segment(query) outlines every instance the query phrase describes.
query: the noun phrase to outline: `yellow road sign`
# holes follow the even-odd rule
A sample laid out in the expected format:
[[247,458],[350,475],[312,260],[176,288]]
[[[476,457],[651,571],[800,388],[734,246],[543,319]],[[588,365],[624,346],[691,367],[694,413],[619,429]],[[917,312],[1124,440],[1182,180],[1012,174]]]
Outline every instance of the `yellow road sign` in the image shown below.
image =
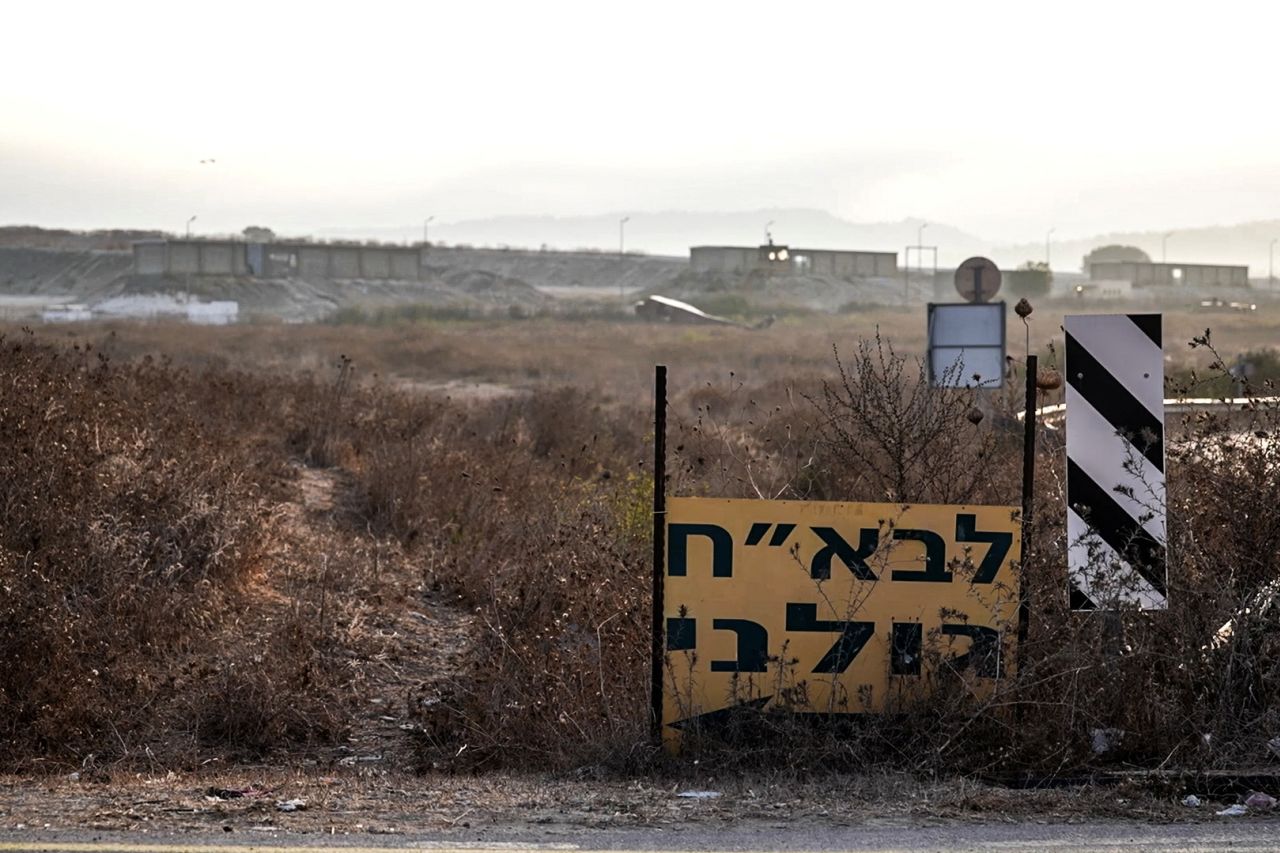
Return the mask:
[[906,711],[943,679],[956,679],[976,696],[985,695],[1012,664],[1018,611],[1019,509],[1011,506],[957,506],[671,498],[667,510],[667,553],[663,594],[665,648],[662,716],[664,739],[673,747],[688,726],[714,724],[740,705],[816,713],[857,713]]

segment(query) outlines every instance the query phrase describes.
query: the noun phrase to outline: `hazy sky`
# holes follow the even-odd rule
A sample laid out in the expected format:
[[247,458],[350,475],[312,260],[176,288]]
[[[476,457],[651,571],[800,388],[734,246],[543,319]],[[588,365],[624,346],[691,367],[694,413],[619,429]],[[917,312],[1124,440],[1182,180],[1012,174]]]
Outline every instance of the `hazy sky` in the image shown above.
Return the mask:
[[332,226],[390,226],[508,214],[575,214],[673,209],[736,210],[779,206],[823,208],[859,222],[924,216],[996,240],[1036,240],[1055,225],[1061,237],[1132,228],[1166,228],[1280,217],[1280,3],[979,2],[777,3],[647,2],[95,2],[7,3],[0,63],[0,221],[74,227],[143,226],[177,229],[194,213],[198,230],[235,230],[254,222],[296,231]]

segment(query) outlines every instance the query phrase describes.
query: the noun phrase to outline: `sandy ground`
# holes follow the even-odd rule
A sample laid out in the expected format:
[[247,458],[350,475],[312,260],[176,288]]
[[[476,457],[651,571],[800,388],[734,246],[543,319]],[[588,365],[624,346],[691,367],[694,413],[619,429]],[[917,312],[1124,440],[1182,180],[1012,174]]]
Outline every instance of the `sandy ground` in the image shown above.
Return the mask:
[[[898,776],[835,777],[812,781],[673,779],[594,780],[548,775],[421,776],[390,770],[338,766],[330,768],[210,767],[200,773],[128,772],[32,777],[0,776],[0,828],[242,832],[253,831],[394,834],[450,829],[512,829],[660,827],[693,823],[712,826],[752,822],[762,825],[909,826],[941,821],[1058,823],[1105,819],[1169,823],[1216,820],[1212,803],[1195,809],[1182,806],[1174,795],[1161,796],[1125,786],[1068,788],[1034,791],[1003,789],[964,779],[929,784]],[[698,790],[717,793],[709,798],[681,796]],[[281,810],[291,800],[298,804],[295,811]],[[1239,820],[1270,819],[1266,816],[1248,816]]]

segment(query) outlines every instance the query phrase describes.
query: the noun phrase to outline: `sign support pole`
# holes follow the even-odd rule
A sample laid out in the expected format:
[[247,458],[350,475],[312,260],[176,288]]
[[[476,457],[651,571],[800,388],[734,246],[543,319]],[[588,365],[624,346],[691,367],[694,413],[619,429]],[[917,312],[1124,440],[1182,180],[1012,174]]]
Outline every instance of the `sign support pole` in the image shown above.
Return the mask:
[[1026,383],[1022,485],[1021,552],[1021,561],[1018,620],[1019,655],[1022,653],[1028,630],[1029,603],[1027,596],[1028,583],[1026,573],[1028,558],[1029,532],[1032,520],[1035,464],[1035,445],[1037,416],[1036,405],[1038,358],[1033,354],[1028,354],[1026,360]]
[[665,365],[655,365],[655,410],[653,506],[653,549],[651,671],[651,733],[656,743],[661,741],[663,705],[663,670],[664,656],[663,607],[665,565],[666,501],[666,426],[667,404],[667,369]]

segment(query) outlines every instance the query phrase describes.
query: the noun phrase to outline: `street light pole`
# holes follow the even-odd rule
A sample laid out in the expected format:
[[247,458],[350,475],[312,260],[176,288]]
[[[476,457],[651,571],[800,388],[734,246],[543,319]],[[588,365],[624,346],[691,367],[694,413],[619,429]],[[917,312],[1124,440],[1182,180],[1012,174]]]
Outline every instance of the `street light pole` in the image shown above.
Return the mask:
[[631,217],[627,216],[620,219],[619,224],[619,258],[625,255],[625,225]]
[[425,247],[429,245],[428,231],[429,225],[434,219],[434,215],[428,217],[424,220],[423,235],[423,243]]
[[1046,269],[1051,269],[1051,238],[1057,229],[1055,227],[1049,229],[1046,235],[1046,248],[1045,259]]
[[197,215],[193,215],[186,221],[186,238],[190,240],[191,232],[191,224],[197,219]]
[[1167,241],[1169,237],[1173,235],[1174,232],[1168,232],[1162,235],[1162,257],[1161,262],[1162,264],[1167,262]]

